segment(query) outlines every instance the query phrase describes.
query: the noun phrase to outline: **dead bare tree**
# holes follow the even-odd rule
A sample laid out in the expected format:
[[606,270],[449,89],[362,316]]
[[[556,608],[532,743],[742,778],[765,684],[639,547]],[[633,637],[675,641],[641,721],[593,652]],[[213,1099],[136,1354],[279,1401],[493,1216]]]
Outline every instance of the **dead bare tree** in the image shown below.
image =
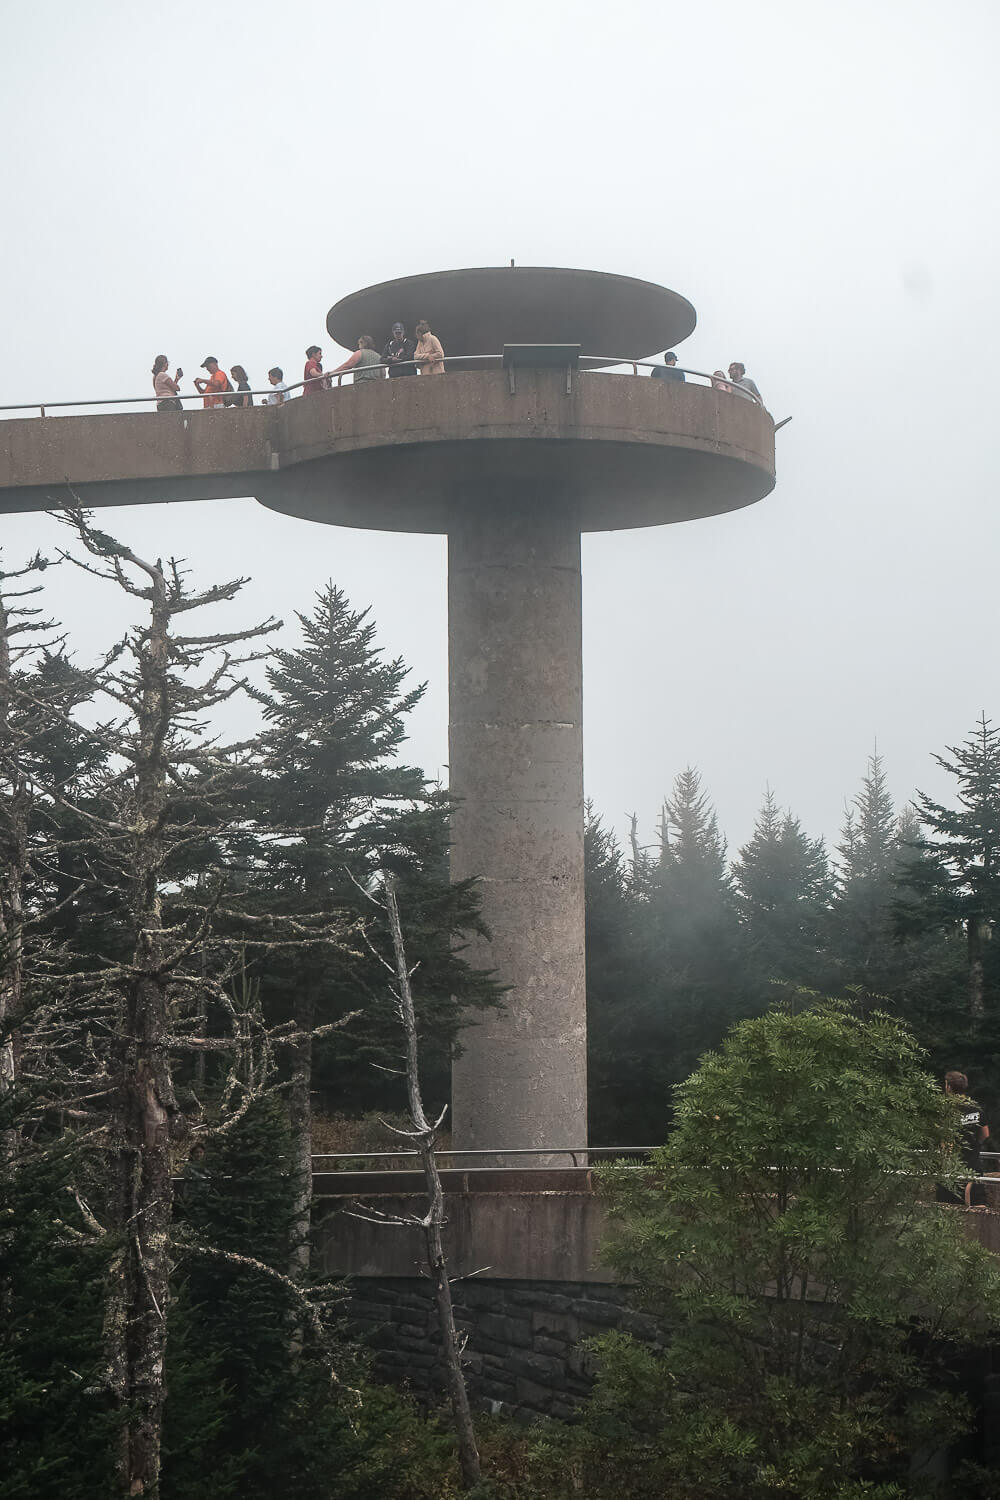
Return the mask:
[[386,1126],[415,1145],[424,1174],[428,1200],[427,1212],[420,1218],[386,1214],[366,1209],[361,1216],[385,1224],[419,1226],[424,1234],[427,1262],[438,1314],[448,1393],[455,1427],[463,1487],[471,1490],[481,1482],[481,1465],[461,1358],[464,1344],[456,1328],[443,1232],[447,1222],[442,1185],[435,1152],[437,1134],[448,1110],[446,1105],[433,1123],[427,1118],[422,1097],[419,1069],[419,1034],[412,987],[412,969],[408,966],[398,903],[395,875],[384,870],[381,885],[392,943],[393,964],[377,956],[395,978],[394,994],[405,1041],[405,1071],[411,1128],[407,1130]]
[[[106,1315],[109,1387],[124,1416],[118,1459],[119,1494],[150,1497],[158,1493],[175,1170],[194,1133],[240,1117],[266,1080],[270,1052],[258,1018],[238,1009],[226,986],[234,961],[223,959],[207,974],[200,959],[210,939],[213,909],[223,889],[222,872],[202,911],[191,911],[172,923],[165,913],[165,892],[177,881],[185,850],[206,842],[204,825],[231,769],[239,747],[222,749],[199,732],[203,715],[247,685],[238,668],[256,656],[246,648],[276,627],[276,622],[219,634],[180,635],[174,627],[179,615],[234,598],[245,580],[233,580],[193,593],[177,563],[149,562],[95,527],[82,509],[71,509],[63,516],[95,564],[64,552],[67,560],[114,584],[146,607],[146,619],[126,640],[122,661],[104,674],[100,689],[118,706],[114,759],[103,774],[97,802],[108,810],[92,817],[93,838],[103,867],[117,877],[130,939],[125,957],[107,956],[91,984],[119,1004],[107,1145],[115,1168],[111,1226],[121,1244],[113,1268]],[[208,1046],[228,1057],[213,1126],[205,1118],[201,1100],[181,1108],[175,1086],[173,1053]],[[225,1034],[209,1040],[192,1021],[206,995],[225,1020]]]

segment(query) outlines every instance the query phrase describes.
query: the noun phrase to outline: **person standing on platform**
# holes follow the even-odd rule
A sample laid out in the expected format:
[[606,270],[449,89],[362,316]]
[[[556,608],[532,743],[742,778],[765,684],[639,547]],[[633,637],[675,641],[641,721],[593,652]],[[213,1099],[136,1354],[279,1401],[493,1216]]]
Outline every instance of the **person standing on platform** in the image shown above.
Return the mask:
[[[967,1075],[959,1070],[950,1070],[945,1074],[944,1089],[947,1094],[961,1097],[961,1123],[963,1139],[963,1161],[970,1174],[970,1179],[982,1175],[982,1150],[990,1136],[989,1125],[984,1111],[976,1101],[968,1096],[969,1085]],[[966,1206],[982,1206],[986,1199],[980,1183],[968,1180],[964,1188],[964,1201]]]
[[223,394],[233,388],[225,371],[220,368],[218,361],[214,356],[207,356],[200,367],[208,371],[208,379],[196,377],[194,381],[195,387],[203,396],[203,404],[206,409],[221,409],[224,404]]
[[368,335],[362,335],[353,354],[332,372],[339,374],[353,370],[353,379],[355,384],[364,381],[380,380],[384,378],[382,360],[375,348],[374,339]]
[[231,369],[231,374],[236,383],[236,393],[229,398],[228,404],[235,407],[248,408],[254,404],[251,392],[251,386],[245,369],[240,365],[233,365]]
[[303,394],[307,396],[319,394],[330,389],[329,377],[324,374],[321,361],[322,351],[319,346],[310,346],[306,351],[306,361],[303,378]]
[[173,378],[168,374],[169,360],[163,354],[156,356],[152,370],[154,390],[157,397],[156,409],[158,412],[183,410],[182,402],[179,398],[179,382],[183,374],[182,368],[178,367]]
[[382,352],[382,361],[388,368],[390,378],[414,375],[418,373],[413,361],[416,346],[415,341],[406,335],[405,325],[397,321],[392,327],[390,340],[386,344]]
[[761,394],[754,380],[745,374],[745,366],[739,362],[732,362],[728,368],[729,375],[737,394],[744,392],[748,393],[763,404]]
[[664,356],[664,365],[652,368],[652,377],[667,381],[685,382],[685,375],[683,371],[677,368],[677,356],[675,352],[669,350]]
[[264,397],[264,404],[271,406],[277,406],[285,403],[289,398],[288,388],[283,378],[283,370],[279,367],[272,367],[268,372],[268,378],[273,390]]
[[428,375],[445,373],[444,351],[440,342],[430,329],[429,325],[425,320],[417,323],[415,331],[418,339],[414,356],[418,364],[420,375]]

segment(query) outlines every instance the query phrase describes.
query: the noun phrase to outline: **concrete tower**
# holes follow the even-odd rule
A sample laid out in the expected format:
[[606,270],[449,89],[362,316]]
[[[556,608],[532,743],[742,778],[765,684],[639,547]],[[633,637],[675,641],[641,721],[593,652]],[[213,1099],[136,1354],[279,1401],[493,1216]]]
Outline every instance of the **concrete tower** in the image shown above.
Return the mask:
[[449,553],[450,786],[458,801],[452,858],[455,877],[479,875],[491,938],[467,955],[509,985],[506,1010],[464,1033],[464,1054],[454,1069],[453,1127],[456,1144],[467,1149],[568,1148],[586,1144],[586,1086],[580,533],[656,525],[718,514],[760,500],[774,485],[774,426],[766,411],[748,397],[702,384],[660,381],[601,369],[677,346],[695,328],[695,310],[683,297],[650,283],[585,271],[514,267],[443,272],[384,283],[346,297],[329,312],[328,331],[346,349],[367,333],[381,343],[393,323],[427,319],[450,357],[446,375],[364,382],[271,409],[7,422],[0,445],[0,509],[51,505],[53,488],[68,474],[87,505],[252,494],[270,508],[329,524],[447,534]]

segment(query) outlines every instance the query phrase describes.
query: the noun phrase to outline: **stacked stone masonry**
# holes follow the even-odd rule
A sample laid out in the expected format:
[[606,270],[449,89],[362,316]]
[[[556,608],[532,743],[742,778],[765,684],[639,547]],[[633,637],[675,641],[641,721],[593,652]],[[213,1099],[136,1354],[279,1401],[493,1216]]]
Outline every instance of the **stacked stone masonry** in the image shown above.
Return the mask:
[[[591,1389],[595,1360],[584,1341],[615,1329],[627,1332],[656,1347],[662,1347],[664,1332],[659,1324],[629,1305],[629,1290],[607,1284],[572,1282],[537,1283],[475,1279],[454,1284],[456,1320],[467,1341],[464,1359],[470,1394],[477,1408],[529,1421],[545,1416],[568,1420]],[[345,1314],[350,1328],[372,1352],[378,1377],[408,1388],[422,1400],[437,1399],[444,1389],[437,1318],[431,1285],[426,1279],[353,1279]]]

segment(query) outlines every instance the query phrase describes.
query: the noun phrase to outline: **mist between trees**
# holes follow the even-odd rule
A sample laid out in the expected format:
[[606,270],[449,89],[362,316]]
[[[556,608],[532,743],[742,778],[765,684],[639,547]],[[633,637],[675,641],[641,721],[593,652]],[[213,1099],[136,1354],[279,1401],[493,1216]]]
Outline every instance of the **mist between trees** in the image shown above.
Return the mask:
[[990,937],[1000,914],[1000,732],[983,716],[963,742],[934,757],[954,779],[954,806],[944,806],[919,793],[903,806],[894,806],[881,757],[871,756],[857,791],[847,801],[840,838],[831,852],[768,789],[749,840],[731,859],[707,790],[692,767],[679,772],[662,807],[655,844],[640,846],[634,817],[629,847],[624,851],[591,807],[586,823],[587,937],[591,1137],[596,1144],[656,1144],[671,1126],[671,1088],[689,1075],[706,1048],[716,1047],[732,1024],[804,989],[853,999],[862,1014],[877,1007],[904,1020],[927,1050],[932,1068],[966,1071],[973,1092],[994,1108],[1000,1100],[1000,954]]
[[[463,940],[483,929],[475,883],[448,881],[449,796],[402,759],[407,717],[424,691],[378,649],[374,623],[331,583],[281,636],[276,620],[229,631],[217,620],[248,580],[195,584],[180,561],[142,558],[75,509],[63,513],[66,546],[0,571],[0,1237],[4,1323],[0,1354],[0,1496],[202,1495],[210,1472],[212,1496],[401,1496],[400,1444],[434,1470],[448,1446],[403,1403],[369,1385],[363,1364],[336,1333],[338,1290],[317,1279],[310,1258],[311,1144],[317,1096],[349,1116],[404,1104],[403,1043],[387,971],[394,944],[383,906],[367,899],[388,873],[405,929],[425,1098],[434,1113],[447,1100],[449,1060],[465,1026],[504,998],[494,976],[465,962]],[[832,856],[768,793],[751,841],[730,861],[706,791],[692,768],[676,777],[653,848],[620,848],[591,809],[586,825],[588,1006],[591,1035],[591,1137],[597,1145],[659,1143],[672,1127],[672,1089],[735,1021],[814,988],[905,1019],[938,1067],[962,1066],[987,1104],[997,1100],[997,963],[989,936],[1000,899],[995,844],[1000,835],[1000,742],[986,719],[941,762],[955,777],[955,806],[892,807],[881,762],[872,758]],[[84,569],[94,591],[121,590],[134,605],[134,626],[95,663],[81,663],[49,611],[51,569]],[[215,735],[212,717],[235,696],[257,705],[259,731],[232,745]]]

